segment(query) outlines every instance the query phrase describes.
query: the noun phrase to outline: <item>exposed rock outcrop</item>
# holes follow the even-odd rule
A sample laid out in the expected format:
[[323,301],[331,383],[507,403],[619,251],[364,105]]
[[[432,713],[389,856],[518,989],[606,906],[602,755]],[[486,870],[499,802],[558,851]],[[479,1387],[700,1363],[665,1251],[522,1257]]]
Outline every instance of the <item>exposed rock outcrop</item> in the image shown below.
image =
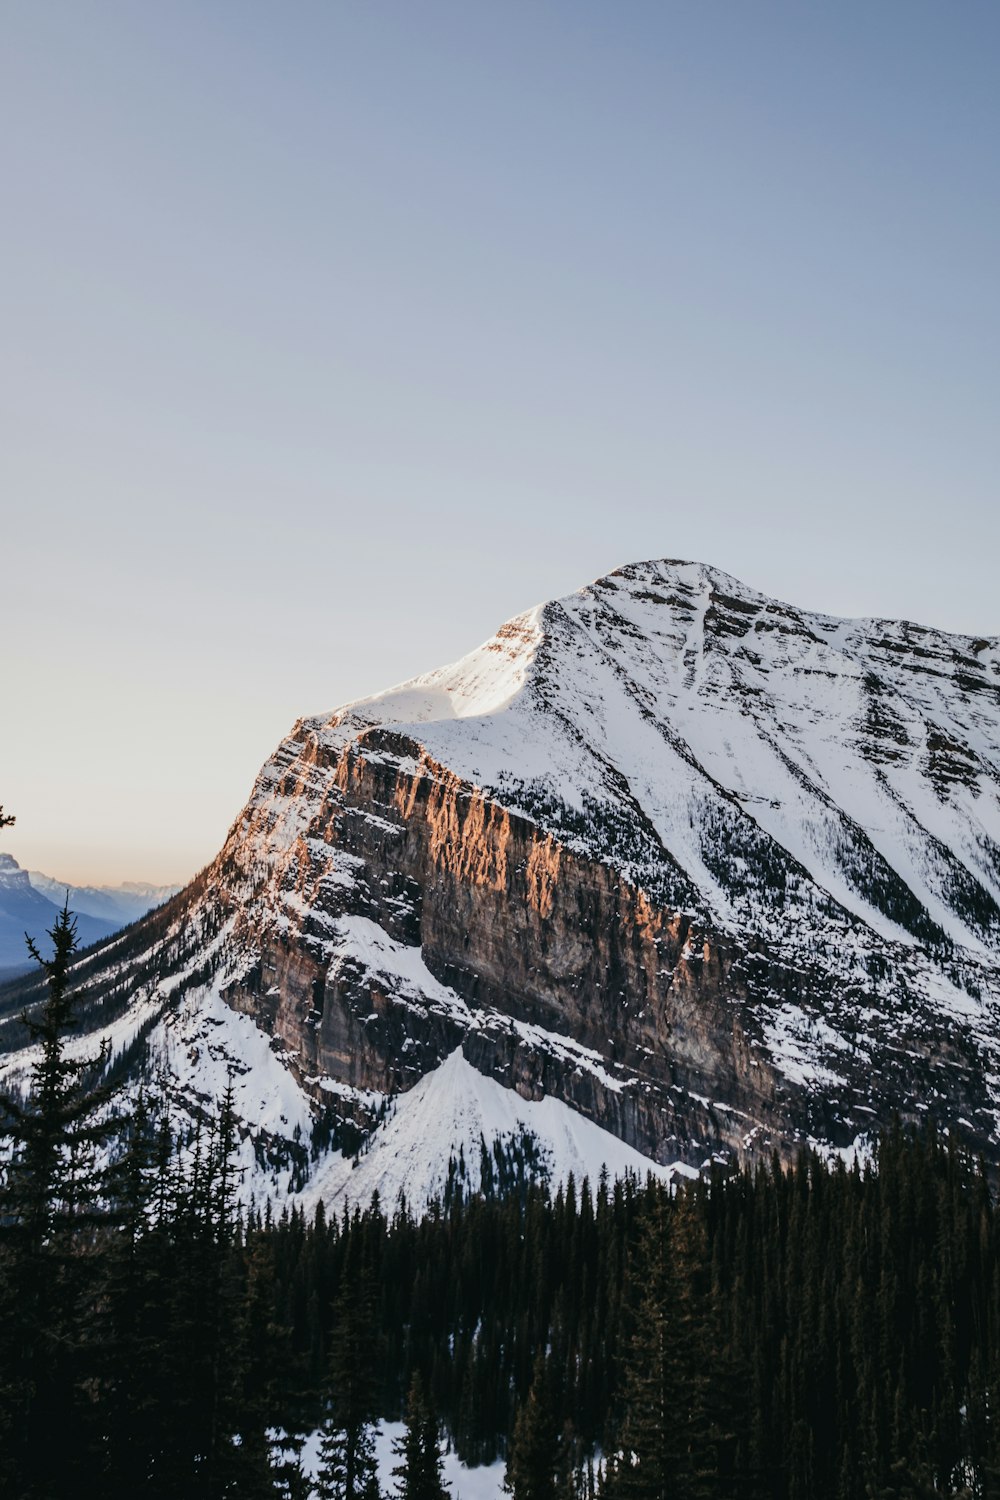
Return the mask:
[[936,1115],[997,1161],[1000,1081],[1000,648],[996,639],[955,637],[907,624],[838,621],[778,604],[701,565],[653,562],[619,571],[569,598],[522,615],[462,662],[334,714],[300,722],[267,765],[218,859],[129,963],[135,992],[170,998],[207,984],[270,1035],[282,1062],[319,1106],[364,1123],[384,1095],[408,1089],[458,1047],[475,1068],[529,1099],[554,1095],[660,1163],[792,1151],[805,1139],[844,1149],[893,1115]]

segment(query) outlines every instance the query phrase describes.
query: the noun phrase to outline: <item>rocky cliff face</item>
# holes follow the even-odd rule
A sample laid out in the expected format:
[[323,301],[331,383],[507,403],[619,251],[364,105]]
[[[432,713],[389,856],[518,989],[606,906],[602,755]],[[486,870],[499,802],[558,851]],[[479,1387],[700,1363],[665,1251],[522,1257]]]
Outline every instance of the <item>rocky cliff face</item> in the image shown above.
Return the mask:
[[725,946],[699,929],[691,914],[659,908],[614,868],[566,847],[534,823],[492,802],[400,736],[372,729],[342,752],[309,829],[293,842],[280,884],[289,899],[249,949],[261,957],[231,989],[232,1003],[267,1022],[308,1073],[383,1092],[406,1089],[459,1045],[475,1066],[532,1099],[553,1092],[642,1150],[667,1160],[684,1154],[696,1120],[703,1141],[715,1133],[697,1096],[709,1088],[735,1106],[747,1094],[761,1111],[773,1089],[768,1068],[749,1054],[738,1015],[747,995]]
[[[459,1047],[475,1069],[528,1099],[557,1098],[659,1163],[792,1150],[803,1138],[847,1148],[893,1114],[939,1116],[996,1158],[1000,1073],[1000,643],[882,621],[842,622],[783,606],[700,564],[650,563],[623,569],[570,597],[520,616],[460,663],[330,715],[300,722],[264,769],[218,860],[124,965],[135,999],[122,1015],[184,1095],[183,1045],[212,1053],[197,999],[207,992],[272,1038],[271,1054],[316,1108],[368,1123],[386,1095],[407,1090]],[[98,994],[105,984],[100,957],[90,965]]]

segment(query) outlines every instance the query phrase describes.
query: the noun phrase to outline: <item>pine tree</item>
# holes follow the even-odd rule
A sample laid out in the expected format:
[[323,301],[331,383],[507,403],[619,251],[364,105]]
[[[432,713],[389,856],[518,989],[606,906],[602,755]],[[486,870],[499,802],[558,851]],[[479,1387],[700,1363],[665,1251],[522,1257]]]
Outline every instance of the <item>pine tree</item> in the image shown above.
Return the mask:
[[[106,1174],[98,1168],[96,1150],[113,1126],[98,1117],[109,1094],[89,1081],[105,1060],[103,1056],[71,1056],[65,1043],[79,996],[70,992],[69,973],[76,942],[75,921],[66,904],[50,930],[53,958],[44,958],[30,938],[27,947],[46,975],[47,993],[40,1015],[22,1018],[37,1057],[32,1067],[26,1101],[9,1094],[0,1099],[0,1133],[8,1139],[9,1156],[0,1193],[0,1256],[2,1260],[4,1393],[7,1465],[26,1484],[30,1475],[40,1494],[69,1485],[73,1472],[87,1473],[92,1401],[87,1388],[92,1376],[94,1309],[99,1280],[94,1263],[99,1227],[108,1220],[105,1204]],[[61,1433],[60,1444],[50,1441],[55,1426]]]
[[698,1199],[688,1190],[672,1202],[662,1190],[651,1186],[652,1204],[632,1276],[640,1291],[625,1360],[620,1451],[608,1479],[611,1491],[625,1500],[685,1500],[711,1490],[713,1467],[705,1402],[707,1352],[703,1338],[706,1246]]
[[415,1374],[411,1383],[407,1404],[405,1433],[395,1446],[396,1455],[401,1460],[393,1472],[400,1481],[397,1500],[443,1500],[448,1494],[443,1479],[438,1422],[419,1374]]
[[127,1121],[124,1152],[112,1168],[108,1187],[114,1201],[114,1232],[108,1237],[102,1256],[102,1401],[105,1412],[105,1482],[111,1494],[141,1492],[156,1462],[159,1433],[163,1418],[161,1376],[164,1331],[163,1312],[167,1281],[164,1235],[150,1221],[155,1184],[154,1161],[159,1126],[153,1124],[145,1091],[140,1092],[132,1117]]
[[[247,1249],[234,1200],[236,1143],[231,1087],[210,1130],[198,1129],[186,1144],[178,1139],[172,1152],[162,1129],[150,1131],[150,1198],[147,1229],[140,1240],[152,1316],[142,1329],[152,1359],[139,1428],[147,1445],[144,1474],[136,1487],[151,1500],[237,1495],[246,1500],[273,1494],[274,1481],[266,1432],[271,1421],[267,1385],[260,1372],[268,1360],[262,1344],[270,1336],[261,1303],[268,1274]],[[127,1429],[118,1440],[130,1444]]]
[[379,1500],[380,1493],[377,1474],[373,1426],[365,1422],[352,1429],[338,1425],[329,1413],[323,1425],[320,1447],[321,1464],[317,1478],[316,1492],[320,1500]]
[[540,1352],[536,1358],[530,1390],[517,1415],[508,1456],[504,1487],[516,1500],[557,1500],[557,1478],[561,1454],[560,1433],[554,1402],[551,1377],[544,1353]]
[[325,1397],[326,1407],[321,1440],[321,1466],[318,1477],[319,1500],[376,1500],[379,1495],[372,1426],[374,1395],[374,1372],[372,1366],[374,1350],[370,1290],[363,1274],[359,1285],[345,1275],[337,1298]]
[[302,1444],[299,1438],[289,1439],[278,1445],[281,1455],[274,1464],[274,1492],[282,1500],[313,1500],[317,1493],[316,1488],[307,1474],[302,1461]]

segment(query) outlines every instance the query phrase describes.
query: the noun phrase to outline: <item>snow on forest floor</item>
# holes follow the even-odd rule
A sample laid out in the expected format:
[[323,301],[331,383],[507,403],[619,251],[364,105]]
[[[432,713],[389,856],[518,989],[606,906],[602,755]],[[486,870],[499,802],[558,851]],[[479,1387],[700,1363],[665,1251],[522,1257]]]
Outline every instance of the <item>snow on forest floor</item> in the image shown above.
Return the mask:
[[[454,1452],[446,1452],[443,1457],[443,1473],[445,1485],[455,1500],[500,1500],[503,1490],[505,1465],[502,1459],[490,1465],[470,1468],[462,1464]],[[400,1422],[380,1422],[376,1428],[376,1455],[380,1490],[384,1496],[391,1497],[398,1491],[399,1483],[392,1472],[398,1462],[392,1445],[404,1435],[404,1424]],[[302,1453],[303,1466],[310,1479],[315,1479],[320,1466],[320,1430],[316,1429],[306,1440]]]

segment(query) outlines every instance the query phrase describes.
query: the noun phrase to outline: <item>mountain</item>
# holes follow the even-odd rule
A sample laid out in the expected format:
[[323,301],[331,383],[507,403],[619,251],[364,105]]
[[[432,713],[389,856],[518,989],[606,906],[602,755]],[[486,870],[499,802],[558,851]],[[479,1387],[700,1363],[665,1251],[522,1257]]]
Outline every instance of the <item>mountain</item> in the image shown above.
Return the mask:
[[160,886],[144,882],[124,882],[115,886],[70,886],[38,871],[28,871],[28,878],[33,888],[61,907],[68,893],[71,909],[79,915],[85,915],[111,924],[115,930],[137,920],[153,908],[162,904],[182,888],[175,886]]
[[32,970],[34,966],[25,944],[26,931],[44,951],[46,936],[66,900],[77,921],[78,946],[86,948],[136,920],[177,893],[178,887],[165,887],[136,882],[127,882],[115,887],[76,887],[35,871],[24,871],[10,854],[0,853],[0,981]]
[[446,1195],[450,1182],[472,1191],[515,1181],[520,1173],[564,1184],[572,1177],[579,1183],[586,1178],[596,1185],[603,1169],[613,1178],[631,1173],[642,1179],[651,1169],[669,1177],[677,1167],[657,1168],[649,1159],[552,1096],[529,1101],[472,1068],[459,1048],[397,1100],[354,1161],[349,1155],[331,1154],[315,1173],[303,1195],[307,1202],[339,1206],[345,1201],[367,1206],[376,1191],[383,1205],[394,1205],[401,1194],[417,1206]]
[[[388,1183],[409,1148],[393,1123],[410,1118],[409,1141],[429,1135],[419,1087],[466,1096],[470,1070],[525,1101],[559,1104],[653,1162],[691,1167],[773,1151],[789,1157],[803,1141],[850,1155],[895,1114],[948,1122],[995,1163],[1000,1160],[1000,639],[951,635],[907,622],[839,620],[782,604],[703,564],[662,561],[632,565],[513,619],[467,658],[390,691],[297,724],[263,769],[218,858],[182,893],[80,967],[91,1025],[115,1032],[119,1074],[155,1073],[180,1111],[197,1115],[234,1076],[250,1179],[288,1192],[337,1177],[337,1145],[356,1155],[370,1179]],[[467,1162],[478,1157],[484,1117],[451,1111]],[[0,1042],[15,1050],[16,1032],[8,1022]]]
[[[65,887],[61,891],[59,905],[33,886],[28,871],[23,871],[10,854],[0,853],[0,978],[34,968],[25,940],[26,933],[45,951],[46,937],[65,899]],[[106,937],[120,925],[83,912],[71,901],[71,907],[77,914],[77,930],[80,947],[86,947]]]

